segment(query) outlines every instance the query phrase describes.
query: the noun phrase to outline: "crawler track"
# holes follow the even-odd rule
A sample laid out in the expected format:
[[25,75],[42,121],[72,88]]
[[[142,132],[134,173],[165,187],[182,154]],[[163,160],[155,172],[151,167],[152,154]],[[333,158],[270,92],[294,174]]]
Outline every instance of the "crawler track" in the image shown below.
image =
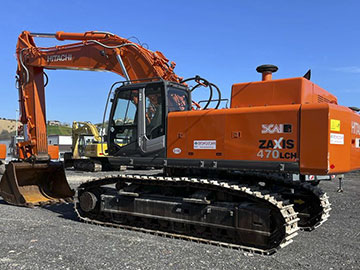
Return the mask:
[[[75,204],[75,209],[80,219],[85,222],[101,225],[115,227],[158,235],[166,237],[176,238],[215,245],[268,255],[272,254],[278,249],[286,246],[291,243],[299,230],[298,223],[299,219],[294,209],[292,204],[285,200],[279,195],[271,192],[258,186],[243,185],[225,180],[213,180],[182,177],[139,176],[137,175],[119,175],[113,177],[97,179],[84,183],[79,186]],[[106,186],[125,182],[137,185],[143,185],[168,186],[172,187],[186,185],[194,188],[212,190],[224,192],[244,198],[251,198],[248,200],[259,202],[277,212],[278,217],[274,243],[276,243],[270,248],[262,248],[239,241],[235,243],[227,240],[223,241],[217,237],[212,235],[205,237],[198,237],[199,234],[194,233],[190,231],[185,233],[179,233],[166,228],[158,228],[152,223],[153,229],[142,225],[149,223],[146,218],[129,223],[121,224],[119,222],[120,217],[114,214],[104,213],[103,209],[103,205],[99,206],[97,211],[83,211],[80,206],[79,198],[84,192]],[[116,191],[113,187],[112,192]],[[185,223],[190,221],[183,221]]]
[[[272,185],[276,187],[283,187],[283,190],[280,192],[283,198],[290,201],[298,215],[300,219],[299,224],[300,229],[306,231],[311,231],[317,228],[323,224],[329,218],[331,209],[331,205],[329,201],[329,197],[318,187],[306,182],[296,182],[288,180],[284,181],[274,180],[273,181]],[[305,208],[298,202],[303,200],[304,202]],[[293,194],[288,191],[293,189]]]
[[310,226],[301,227],[302,230],[310,231],[315,229],[322,225],[323,223],[327,221],[330,216],[331,206],[330,201],[329,203],[329,198],[326,193],[325,193],[318,187],[310,185],[312,184],[306,183],[301,183],[301,186],[305,189],[309,190],[312,193],[319,199],[322,210],[317,221],[314,225]]
[[242,183],[252,184],[257,183],[257,185],[261,185],[272,193],[276,193],[281,194],[281,196],[284,200],[288,200],[298,214],[300,220],[298,224],[301,230],[310,231],[322,225],[330,217],[331,205],[329,201],[329,197],[318,186],[314,186],[308,182],[295,181],[285,178],[281,175],[261,174],[240,174],[240,179],[238,174],[234,176],[239,178]]

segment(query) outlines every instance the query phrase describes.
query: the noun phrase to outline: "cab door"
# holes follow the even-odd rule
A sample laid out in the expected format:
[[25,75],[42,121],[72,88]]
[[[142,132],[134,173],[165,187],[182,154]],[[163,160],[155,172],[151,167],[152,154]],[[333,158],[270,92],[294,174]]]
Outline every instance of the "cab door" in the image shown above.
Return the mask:
[[109,154],[115,156],[150,156],[160,152],[165,154],[165,124],[164,85],[162,81],[157,83],[139,84],[133,84],[121,87],[117,90],[113,102],[109,120],[108,137]]
[[139,123],[139,128],[138,130],[140,135],[139,141],[139,145],[141,150],[144,154],[148,154],[161,151],[165,149],[165,108],[164,87],[163,83],[158,83],[156,84],[151,84],[147,85],[143,90],[142,88],[143,93],[140,95],[144,98],[140,104],[143,105],[139,108],[139,112],[144,122]]
[[135,154],[137,151],[137,137],[139,96],[139,89],[122,89],[117,91],[115,97],[112,101],[112,107],[108,124],[108,149],[110,155],[119,156],[126,156]]

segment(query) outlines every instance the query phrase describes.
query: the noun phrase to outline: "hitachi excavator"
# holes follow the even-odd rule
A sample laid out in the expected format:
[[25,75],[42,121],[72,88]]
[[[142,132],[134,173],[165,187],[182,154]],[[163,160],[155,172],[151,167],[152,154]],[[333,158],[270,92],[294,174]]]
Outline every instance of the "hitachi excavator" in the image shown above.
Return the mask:
[[99,171],[104,170],[112,168],[111,167],[107,159],[107,144],[103,142],[103,140],[99,134],[97,127],[93,123],[87,122],[73,121],[72,128],[72,152],[68,152],[64,154],[64,163],[65,167],[69,167],[73,166],[75,170],[90,171]]
[[[77,214],[83,221],[219,245],[265,254],[270,254],[292,242],[299,229],[312,230],[327,220],[331,209],[328,197],[317,187],[303,181],[309,175],[334,175],[360,169],[360,116],[357,109],[338,105],[336,97],[310,81],[310,72],[303,77],[273,80],[271,75],[278,70],[274,65],[261,65],[256,70],[262,74],[262,81],[237,83],[232,86],[230,109],[218,109],[221,98],[213,98],[213,90],[220,92],[216,85],[197,76],[184,80],[173,72],[175,64],[168,61],[163,54],[146,49],[140,45],[107,32],[65,33],[47,34],[24,32],[19,37],[17,48],[21,120],[27,127],[27,140],[19,145],[23,161],[9,164],[0,184],[0,195],[9,203],[17,205],[36,205],[71,199],[73,194],[66,180],[62,166],[49,161],[46,144],[44,80],[44,68],[53,69],[108,70],[123,76],[126,80],[112,85],[108,100],[111,104],[107,130],[108,160],[113,165],[152,166],[164,168],[164,175],[120,175],[95,179],[78,186],[74,204]],[[46,37],[61,40],[76,40],[81,42],[48,48],[38,48],[34,42],[34,37]],[[207,86],[210,92],[209,100],[202,109],[191,98],[191,92],[201,86]],[[190,89],[187,84],[192,78],[196,85]],[[216,100],[216,107],[209,110],[209,103]],[[298,175],[298,181],[294,181],[293,175]]]

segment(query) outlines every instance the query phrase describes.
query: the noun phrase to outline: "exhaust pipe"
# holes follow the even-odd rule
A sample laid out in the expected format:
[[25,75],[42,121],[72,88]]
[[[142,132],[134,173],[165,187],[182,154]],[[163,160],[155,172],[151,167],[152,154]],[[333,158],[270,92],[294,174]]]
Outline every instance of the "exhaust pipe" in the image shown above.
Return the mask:
[[272,73],[275,73],[278,69],[278,67],[274,65],[265,64],[267,65],[262,65],[257,67],[256,70],[257,72],[262,73],[262,81],[268,81],[272,80]]

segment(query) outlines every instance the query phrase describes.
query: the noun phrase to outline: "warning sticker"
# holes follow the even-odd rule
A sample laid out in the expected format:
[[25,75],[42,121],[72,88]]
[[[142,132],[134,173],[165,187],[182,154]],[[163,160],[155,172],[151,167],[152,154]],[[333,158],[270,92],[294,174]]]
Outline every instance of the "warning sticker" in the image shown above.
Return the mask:
[[216,149],[216,140],[195,140],[193,145],[194,149]]
[[330,133],[330,144],[340,145],[344,145],[344,134]]
[[333,131],[340,131],[341,120],[340,122],[340,120],[332,119],[331,118],[330,130]]

